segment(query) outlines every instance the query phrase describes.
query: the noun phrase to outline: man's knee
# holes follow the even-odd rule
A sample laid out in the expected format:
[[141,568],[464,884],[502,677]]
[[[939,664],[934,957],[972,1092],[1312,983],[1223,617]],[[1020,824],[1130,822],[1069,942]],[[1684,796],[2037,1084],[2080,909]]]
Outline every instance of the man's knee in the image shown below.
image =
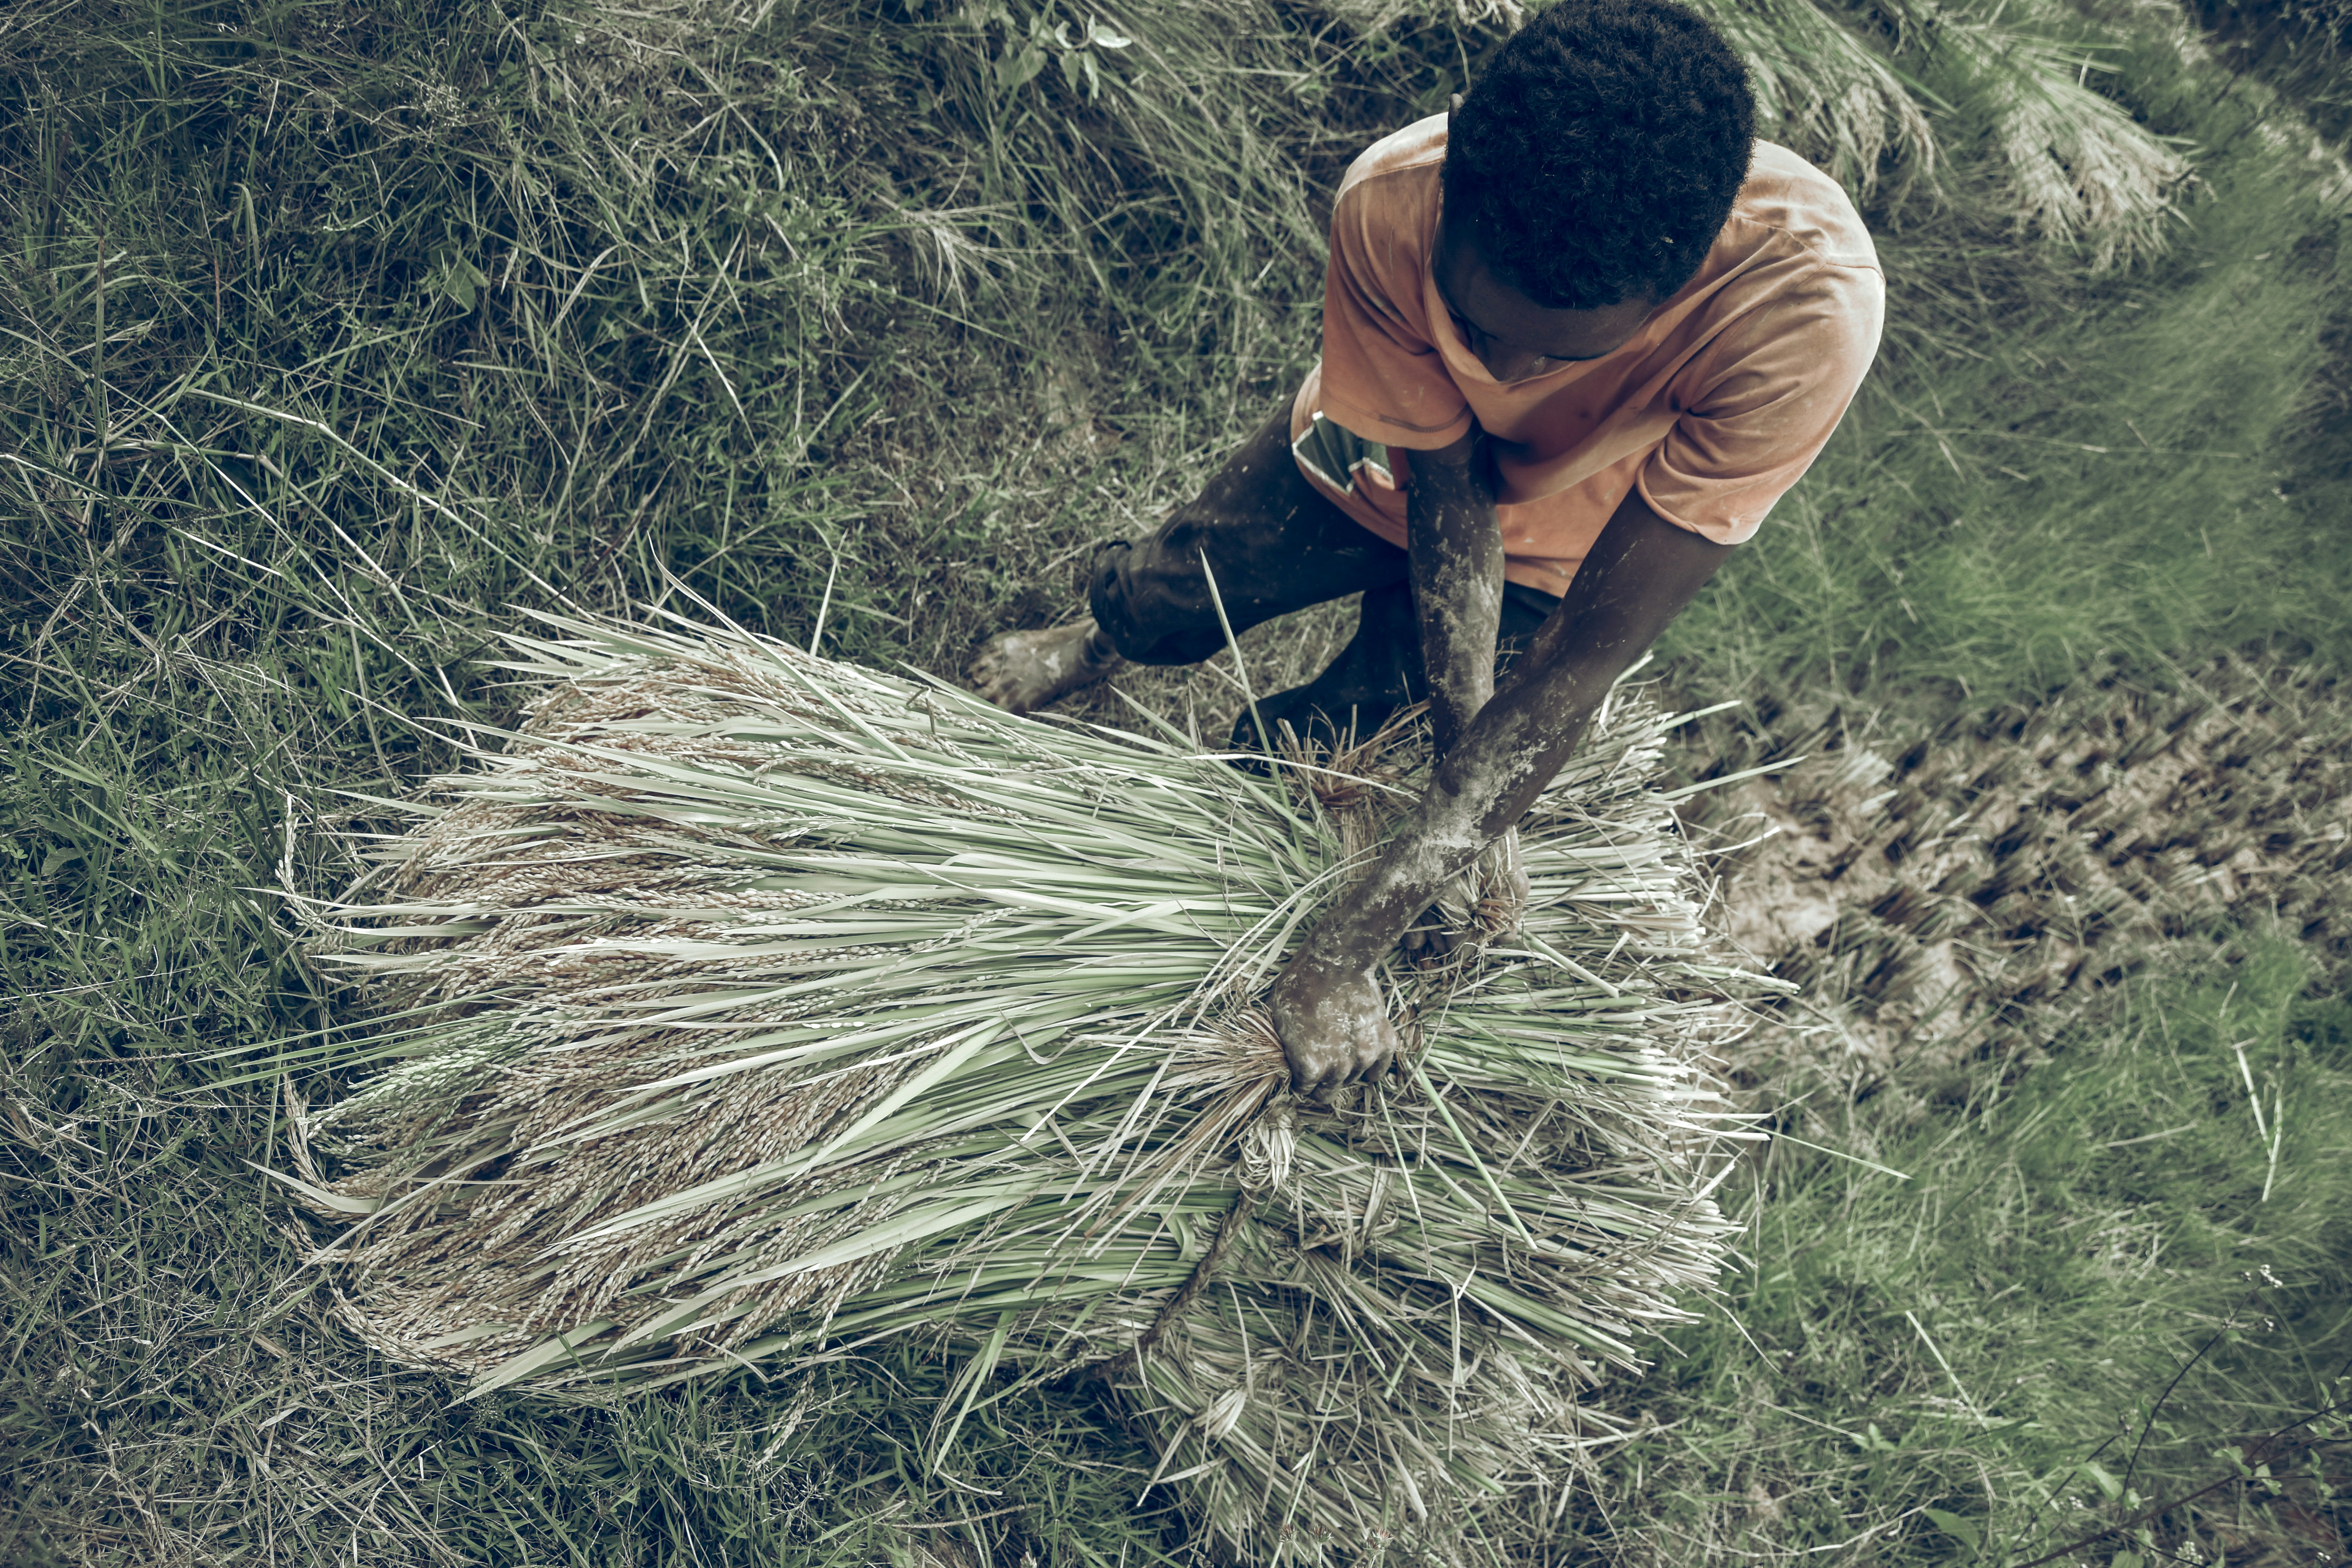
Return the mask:
[[1223,646],[1223,631],[1206,600],[1197,558],[1188,571],[1171,559],[1164,536],[1137,541],[1113,541],[1103,545],[1097,553],[1089,584],[1089,613],[1118,652],[1131,662],[1149,665],[1180,665],[1206,659]]
[[[1107,544],[1097,552],[1089,583],[1089,609],[1107,637],[1123,657],[1137,663],[1170,666],[1203,660],[1225,647],[1227,620],[1236,634],[1281,614],[1349,594],[1404,580],[1405,552],[1355,522],[1309,485],[1289,454],[1286,412],[1274,417],[1190,500],[1149,536]],[[1215,574],[1213,593],[1203,561]]]

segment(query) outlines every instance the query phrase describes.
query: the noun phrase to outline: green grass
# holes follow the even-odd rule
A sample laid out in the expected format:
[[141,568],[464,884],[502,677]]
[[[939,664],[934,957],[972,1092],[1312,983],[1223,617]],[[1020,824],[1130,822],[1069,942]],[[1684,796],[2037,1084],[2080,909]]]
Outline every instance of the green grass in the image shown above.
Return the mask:
[[1812,471],[1771,517],[1767,549],[1743,552],[1668,635],[1666,649],[1732,688],[1814,689],[1882,701],[1900,691],[1933,708],[2040,698],[2087,668],[2126,665],[2162,682],[2179,659],[2254,645],[2342,663],[2352,558],[2341,546],[2345,489],[2340,353],[2346,319],[2342,199],[2317,197],[2324,170],[2294,143],[2276,155],[2254,155],[2278,104],[2258,81],[2226,82],[2188,67],[2165,37],[2126,35],[2104,58],[2119,68],[2116,89],[2143,122],[2203,154],[2166,254],[2125,273],[2085,277],[2034,268],[1999,223],[1970,219],[1991,197],[1963,173],[1954,207],[1889,214],[1877,231],[1889,280],[1889,331],[1881,365]]
[[[2352,1310],[2346,1294],[2352,1215],[2342,1205],[2340,1164],[2352,1147],[2352,1072],[2341,1007],[2304,1003],[2309,961],[2293,940],[2253,932],[2206,961],[2135,988],[2094,1027],[2050,1043],[2047,1062],[2021,1074],[2013,1056],[1889,1088],[1860,1105],[1816,1106],[1798,1129],[1906,1174],[1898,1181],[1851,1161],[1780,1144],[1751,1171],[1752,1268],[1726,1302],[1743,1332],[1718,1322],[1673,1336],[1680,1352],[1627,1395],[1674,1431],[1614,1463],[1617,1542],[1661,1561],[1702,1561],[1674,1540],[1781,1559],[1841,1546],[1836,1561],[1918,1563],[2027,1558],[2064,1544],[2116,1502],[2125,1510],[2193,1490],[2217,1472],[2211,1450],[2352,1395]],[[2263,1528],[2233,1500],[2171,1519],[2165,1546],[2237,1560]],[[2240,1072],[2242,1048],[2279,1140],[2273,1164]]]
[[[952,671],[985,631],[1063,613],[1092,539],[1141,529],[1199,481],[1312,358],[1320,264],[1316,205],[1357,147],[1452,92],[1494,35],[1439,6],[1370,34],[1307,7],[1159,6],[1099,61],[1101,97],[1053,63],[1022,82],[1028,17],[971,28],[944,6],[786,0],[755,27],[588,11],[171,2],[28,10],[0,40],[0,980],[8,994],[0,1074],[0,1560],[114,1563],[899,1563],[935,1535],[1016,1562],[1129,1563],[1183,1553],[1181,1521],[1128,1511],[1150,1466],[1076,1393],[1003,1402],[966,1426],[966,1468],[924,1476],[914,1426],[950,1369],[849,1363],[803,1388],[741,1383],[595,1410],[501,1397],[451,1408],[448,1386],[375,1362],[345,1332],[248,1165],[279,1148],[269,1097],[213,1085],[205,1054],[322,1025],[347,1005],[302,960],[275,890],[339,887],[372,793],[449,760],[431,733],[389,715],[500,716],[507,695],[470,662],[521,605],[649,598],[670,573],[756,628],[804,638],[830,581],[829,650]],[[1787,1142],[1753,1171],[1757,1273],[1623,1400],[1672,1426],[1616,1456],[1561,1539],[1561,1560],[1741,1561],[1868,1538],[1808,1562],[1969,1561],[1929,1506],[2002,1546],[2035,1538],[2044,1489],[2116,1512],[2084,1462],[2242,1302],[2242,1322],[2174,1391],[2130,1486],[2151,1498],[2210,1479],[2211,1449],[2322,1394],[2345,1356],[2347,1021],[2327,954],[2258,931],[2185,936],[2084,1024],[1789,1128],[1910,1173],[1903,1183]],[[2032,699],[2104,659],[2154,671],[2248,643],[2340,663],[2347,559],[2329,344],[2343,341],[2337,219],[2285,188],[2314,183],[2259,87],[2181,64],[2150,13],[2080,24],[2120,41],[2116,93],[2154,129],[2193,141],[2206,186],[2161,260],[2095,278],[2011,234],[1958,130],[1951,200],[1874,212],[1895,297],[1885,363],[1820,466],[1672,635],[1675,680],[1696,695],[1834,692],[1859,708]],[[2278,1075],[2287,1130],[2269,1201],[2231,1040]],[[1314,660],[1337,611],[1247,639],[1260,689]],[[1138,681],[1156,701],[1230,710],[1230,687],[1197,672]],[[2238,1271],[2264,1262],[2285,1284],[2250,1297]]]
[[2341,545],[2340,489],[2297,497],[2281,433],[2293,430],[2321,352],[2321,331],[2337,281],[2329,262],[2283,258],[2293,244],[2261,221],[2297,205],[2282,179],[2269,175],[2219,188],[2197,216],[2210,232],[2154,277],[2120,283],[2084,308],[2045,311],[1979,359],[1873,384],[1807,481],[1770,520],[1769,547],[1741,555],[1674,632],[1673,648],[1764,679],[1798,672],[1853,691],[1931,679],[1988,701],[2040,695],[2104,658],[2153,663],[2178,652],[2292,636],[2335,661],[2347,650],[2341,606],[2352,581]]

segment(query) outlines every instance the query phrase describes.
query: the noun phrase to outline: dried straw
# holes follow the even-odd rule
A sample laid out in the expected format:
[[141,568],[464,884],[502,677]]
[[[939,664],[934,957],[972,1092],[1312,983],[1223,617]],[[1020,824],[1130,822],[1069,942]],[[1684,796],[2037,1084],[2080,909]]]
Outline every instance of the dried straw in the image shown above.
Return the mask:
[[1736,1135],[1703,1065],[1758,981],[1720,962],[1700,921],[1700,884],[1651,775],[1670,719],[1622,699],[1521,829],[1534,903],[1516,932],[1473,930],[1446,968],[1386,973],[1411,1059],[1394,1080],[1331,1109],[1295,1102],[1259,996],[1296,936],[1369,854],[1381,806],[1415,788],[1393,733],[1358,754],[1250,773],[1147,716],[1148,734],[1011,717],[954,688],[845,667],[748,634],[563,619],[554,639],[515,637],[513,669],[543,688],[520,732],[478,732],[472,771],[436,780],[368,879],[316,916],[320,951],[364,983],[370,1019],[301,1059],[378,1070],[318,1112],[300,1114],[295,1187],[346,1229],[323,1253],[357,1331],[397,1360],[470,1376],[475,1389],[675,1380],[757,1363],[781,1369],[885,1336],[924,1335],[968,1359],[932,1429],[937,1451],[1003,1375],[1098,1377],[1198,1514],[1249,1561],[1308,1561],[1398,1544],[1450,1557],[1536,1527],[1591,1448],[1623,1428],[1579,1399],[1717,1279],[1734,1229],[1708,1198]]

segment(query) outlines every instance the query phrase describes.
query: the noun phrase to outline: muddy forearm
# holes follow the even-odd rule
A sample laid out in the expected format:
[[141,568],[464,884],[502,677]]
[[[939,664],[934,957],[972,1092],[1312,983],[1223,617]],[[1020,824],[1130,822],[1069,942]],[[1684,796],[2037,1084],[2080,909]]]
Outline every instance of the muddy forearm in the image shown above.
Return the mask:
[[1432,902],[1447,881],[1469,866],[1486,845],[1517,822],[1572,753],[1615,672],[1590,669],[1570,660],[1514,682],[1508,691],[1487,703],[1466,726],[1454,749],[1434,767],[1430,788],[1404,816],[1373,871],[1314,930],[1301,955],[1310,963],[1340,971],[1370,964]]
[[1493,693],[1493,668],[1503,591],[1504,551],[1490,488],[1482,472],[1484,455],[1467,439],[1441,452],[1416,453],[1407,493],[1410,567],[1431,698],[1431,714],[1436,755],[1448,755]]
[[1430,789],[1401,822],[1379,865],[1311,933],[1300,955],[1310,966],[1338,971],[1369,966],[1428,905],[1443,883],[1469,865],[1487,843],[1516,824],[1569,759],[1608,689],[1709,579],[1730,551],[1659,517],[1636,492],[1624,499],[1580,567],[1559,607],[1433,769]]

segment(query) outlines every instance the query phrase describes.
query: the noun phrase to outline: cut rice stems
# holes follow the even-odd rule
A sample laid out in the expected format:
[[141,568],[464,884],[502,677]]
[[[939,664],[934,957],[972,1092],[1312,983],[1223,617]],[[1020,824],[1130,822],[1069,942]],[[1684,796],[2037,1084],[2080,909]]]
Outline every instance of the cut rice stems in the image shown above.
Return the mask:
[[298,1123],[298,1156],[335,1173],[293,1190],[347,1236],[330,1251],[352,1325],[391,1356],[495,1387],[594,1390],[815,1361],[850,1342],[908,1335],[970,1359],[932,1426],[947,1446],[989,1381],[1091,1372],[1160,1457],[1159,1479],[1249,1561],[1314,1562],[1384,1546],[1461,1559],[1540,1529],[1540,1502],[1622,1426],[1584,1396],[1717,1283],[1734,1228],[1708,1198],[1741,1130],[1715,1100],[1706,1061],[1763,982],[1727,961],[1701,923],[1700,883],[1652,776],[1670,719],[1624,696],[1520,828],[1533,898],[1515,936],[1465,927],[1452,963],[1386,973],[1411,1049],[1404,1071],[1332,1107],[1297,1102],[1258,990],[1376,845],[1383,816],[1416,793],[1408,731],[1338,757],[1289,753],[1255,778],[1161,721],[1144,732],[1013,717],[942,683],[845,667],[743,632],[553,617],[503,665],[538,691],[520,730],[476,732],[469,771],[429,782],[429,805],[343,900],[311,909],[316,950],[362,984],[374,1019],[288,1061],[373,1072]]

